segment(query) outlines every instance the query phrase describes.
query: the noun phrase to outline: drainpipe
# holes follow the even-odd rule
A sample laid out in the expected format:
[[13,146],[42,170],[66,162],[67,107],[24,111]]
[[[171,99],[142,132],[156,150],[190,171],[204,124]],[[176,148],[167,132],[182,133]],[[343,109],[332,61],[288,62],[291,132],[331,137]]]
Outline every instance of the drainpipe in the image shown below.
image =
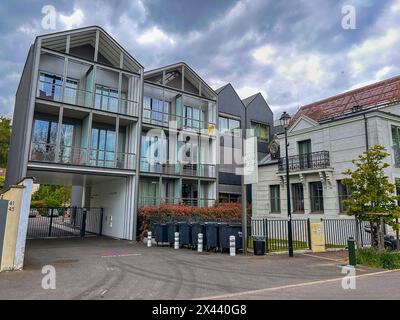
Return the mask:
[[364,121],[365,137],[366,151],[368,151],[369,147],[368,130],[368,124],[367,119],[365,113],[363,115]]

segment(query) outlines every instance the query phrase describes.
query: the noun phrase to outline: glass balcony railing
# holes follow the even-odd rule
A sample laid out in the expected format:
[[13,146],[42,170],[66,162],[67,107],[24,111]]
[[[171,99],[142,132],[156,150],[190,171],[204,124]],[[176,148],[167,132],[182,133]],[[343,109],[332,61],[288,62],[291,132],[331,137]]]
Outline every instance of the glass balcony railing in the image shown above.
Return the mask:
[[165,174],[171,174],[202,177],[212,178],[216,177],[215,169],[215,165],[205,164],[188,164],[176,163],[162,162],[152,161],[146,158],[142,158],[140,162],[140,170],[143,172]]
[[202,207],[206,207],[214,205],[216,200],[215,199],[203,198],[193,198],[171,197],[157,197],[145,196],[141,196],[139,202],[139,206],[141,207],[152,206],[157,206],[163,204],[181,204],[191,206]]
[[30,160],[34,161],[56,163],[74,165],[91,166],[95,167],[123,169],[135,170],[135,161],[136,157],[134,153],[124,153],[120,152],[116,153],[112,151],[99,150],[95,149],[79,148],[68,146],[60,146],[58,153],[56,151],[56,146],[52,144],[33,142],[31,148],[31,153]]
[[102,93],[105,91],[97,92],[89,91],[77,88],[76,86],[71,86],[67,83],[64,88],[64,92],[63,93],[62,83],[53,83],[43,80],[39,80],[38,87],[37,97],[46,100],[65,103],[79,106],[89,108],[110,112],[133,116],[138,116],[138,102],[114,95],[109,95]]
[[209,126],[216,126],[203,120],[196,119],[168,113],[154,110],[144,109],[143,112],[143,122],[153,125],[172,128],[182,130],[186,130],[190,131],[199,132],[204,129],[209,129]]

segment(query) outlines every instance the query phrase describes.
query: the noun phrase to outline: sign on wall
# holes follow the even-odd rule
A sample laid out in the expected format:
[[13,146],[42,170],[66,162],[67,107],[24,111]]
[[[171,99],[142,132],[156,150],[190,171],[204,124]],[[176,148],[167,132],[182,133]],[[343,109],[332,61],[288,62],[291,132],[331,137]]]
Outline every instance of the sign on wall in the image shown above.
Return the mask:
[[245,138],[244,155],[244,184],[253,184],[258,183],[258,162],[257,141],[257,137],[251,137],[246,139]]

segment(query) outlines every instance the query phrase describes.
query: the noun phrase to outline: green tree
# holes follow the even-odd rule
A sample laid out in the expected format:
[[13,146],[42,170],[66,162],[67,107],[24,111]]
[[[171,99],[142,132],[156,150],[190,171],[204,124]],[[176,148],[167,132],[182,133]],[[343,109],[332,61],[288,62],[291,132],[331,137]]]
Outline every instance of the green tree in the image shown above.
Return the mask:
[[42,185],[41,184],[39,188],[32,196],[32,206],[41,207],[39,206],[52,207],[62,207],[69,206],[70,202],[71,186]]
[[0,190],[3,189],[5,181],[5,178],[2,176],[0,176]]
[[363,221],[369,221],[373,224],[380,224],[380,217],[376,214],[381,213],[387,214],[384,217],[384,222],[397,230],[399,226],[397,222],[396,218],[400,217],[400,208],[397,203],[400,199],[395,193],[395,185],[391,183],[385,173],[385,169],[390,165],[384,161],[389,155],[383,146],[379,145],[375,145],[367,151],[360,155],[352,162],[355,166],[355,170],[348,169],[343,173],[348,177],[342,181],[350,189],[349,199],[341,201],[347,206],[347,213],[356,217],[356,219]]
[[6,168],[7,164],[7,160],[9,148],[11,132],[11,119],[9,118],[0,116],[0,167]]

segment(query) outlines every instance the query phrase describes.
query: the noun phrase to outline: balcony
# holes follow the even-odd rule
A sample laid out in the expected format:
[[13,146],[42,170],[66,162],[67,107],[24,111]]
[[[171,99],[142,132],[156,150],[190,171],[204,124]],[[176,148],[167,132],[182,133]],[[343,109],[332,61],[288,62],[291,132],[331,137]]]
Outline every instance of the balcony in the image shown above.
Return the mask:
[[166,162],[162,163],[160,162],[150,161],[146,158],[142,158],[140,164],[140,170],[143,172],[163,174],[167,174],[181,175],[201,177],[212,178],[216,178],[215,165],[203,164],[192,164],[172,163]]
[[182,204],[190,206],[201,207],[206,207],[211,206],[215,203],[216,199],[200,198],[202,199],[194,198],[178,198],[158,197],[141,197],[139,201],[139,207],[154,206],[164,204]]
[[[324,169],[330,166],[330,160],[328,151],[318,151],[320,152],[315,152],[301,155],[289,156],[288,161],[289,159],[289,172],[296,172],[300,171],[313,170]],[[286,172],[286,158],[280,158],[278,165],[278,172]]]
[[153,110],[144,109],[143,116],[143,122],[153,125],[181,130],[193,131],[198,133],[205,129],[208,130],[210,125],[212,125],[203,120],[189,118],[169,113]]
[[133,170],[135,169],[135,153],[126,153],[92,149],[71,147],[69,146],[60,146],[59,151],[57,151],[56,145],[53,144],[33,142],[31,146],[31,150],[30,161],[36,161],[40,162],[64,164],[82,166],[87,166],[103,168],[109,168]]
[[137,117],[138,115],[138,102],[126,99],[122,97],[118,97],[118,92],[110,89],[108,90],[97,88],[95,93],[77,88],[75,83],[67,79],[67,82],[63,90],[62,79],[57,77],[53,82],[49,82],[49,80],[45,80],[39,79],[38,84],[37,98],[57,102],[61,102],[87,108]]

